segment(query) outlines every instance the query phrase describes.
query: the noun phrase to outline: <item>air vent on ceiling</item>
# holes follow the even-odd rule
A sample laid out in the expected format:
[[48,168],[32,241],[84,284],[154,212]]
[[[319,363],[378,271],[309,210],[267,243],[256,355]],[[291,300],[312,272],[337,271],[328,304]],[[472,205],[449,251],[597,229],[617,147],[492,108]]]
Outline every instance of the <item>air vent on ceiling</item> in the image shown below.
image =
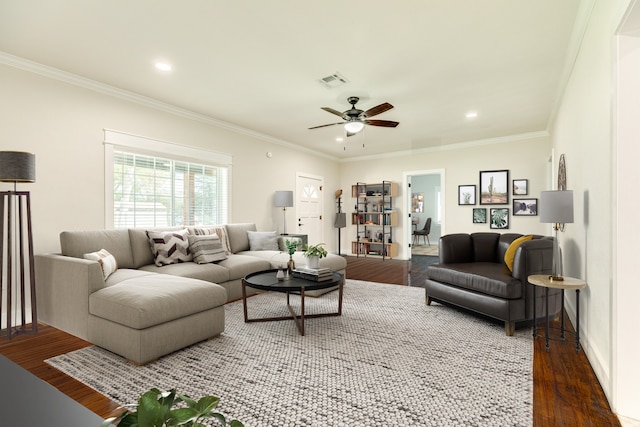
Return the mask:
[[334,88],[342,85],[348,83],[348,80],[337,72],[335,73],[330,75],[322,78],[319,82],[328,88]]

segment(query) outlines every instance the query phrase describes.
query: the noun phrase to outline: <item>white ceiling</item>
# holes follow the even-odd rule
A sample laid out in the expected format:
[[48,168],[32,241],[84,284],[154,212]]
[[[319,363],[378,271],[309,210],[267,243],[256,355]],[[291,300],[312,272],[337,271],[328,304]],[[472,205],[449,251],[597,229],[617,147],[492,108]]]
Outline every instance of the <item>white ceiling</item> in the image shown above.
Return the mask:
[[[547,128],[577,46],[574,31],[580,0],[340,0],[307,1],[301,0],[188,0],[100,0],[0,0],[0,51],[151,98],[286,142],[316,150],[337,158],[373,155],[543,131]],[[401,122],[397,128],[366,127],[363,132],[338,144],[335,137],[344,136],[342,125],[308,131],[309,127],[341,121],[319,107],[329,107],[342,111],[348,109],[347,96],[361,96],[360,108],[364,110],[387,101],[396,107],[375,118]],[[338,71],[350,81],[340,88],[326,89],[318,79]],[[166,74],[156,71],[153,64],[159,59],[171,62],[174,70]],[[470,109],[479,113],[475,120],[464,118]]]

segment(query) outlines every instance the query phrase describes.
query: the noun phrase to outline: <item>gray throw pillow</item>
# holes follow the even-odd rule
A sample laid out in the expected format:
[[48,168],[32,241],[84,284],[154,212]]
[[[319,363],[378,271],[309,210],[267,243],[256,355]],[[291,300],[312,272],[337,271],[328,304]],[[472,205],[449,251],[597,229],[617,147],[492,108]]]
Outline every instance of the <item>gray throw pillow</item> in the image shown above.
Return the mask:
[[250,248],[251,251],[272,250],[279,251],[278,242],[278,236],[276,231],[267,232],[249,231],[247,230]]

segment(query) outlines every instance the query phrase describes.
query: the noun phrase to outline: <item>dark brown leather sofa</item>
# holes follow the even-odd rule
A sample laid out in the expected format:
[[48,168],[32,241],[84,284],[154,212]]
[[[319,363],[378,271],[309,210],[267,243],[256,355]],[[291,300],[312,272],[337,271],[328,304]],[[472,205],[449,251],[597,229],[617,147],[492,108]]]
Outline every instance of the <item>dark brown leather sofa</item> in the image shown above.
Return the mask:
[[[504,262],[504,255],[511,243],[523,235],[512,233],[503,234],[488,232],[468,234],[459,233],[442,236],[439,242],[439,263],[428,266],[426,283],[426,302],[429,306],[433,301],[456,306],[500,320],[505,322],[506,335],[513,336],[517,322],[529,321],[533,319],[533,287],[526,278],[533,274],[552,274],[553,238],[534,235],[533,239],[522,243],[516,250],[512,273]],[[549,308],[550,318],[556,316],[561,308],[561,291],[551,289],[549,293]],[[536,289],[536,305],[537,317],[544,317],[544,289]]]

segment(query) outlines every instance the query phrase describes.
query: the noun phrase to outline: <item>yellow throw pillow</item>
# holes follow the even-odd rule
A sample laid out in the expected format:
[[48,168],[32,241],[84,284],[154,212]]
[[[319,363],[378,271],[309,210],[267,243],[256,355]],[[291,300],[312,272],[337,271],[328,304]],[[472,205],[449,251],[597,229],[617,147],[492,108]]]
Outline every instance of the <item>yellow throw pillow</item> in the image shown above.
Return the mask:
[[510,271],[513,271],[513,265],[516,252],[521,243],[533,239],[533,235],[527,235],[516,239],[512,242],[508,248],[505,253],[504,260],[506,264]]

